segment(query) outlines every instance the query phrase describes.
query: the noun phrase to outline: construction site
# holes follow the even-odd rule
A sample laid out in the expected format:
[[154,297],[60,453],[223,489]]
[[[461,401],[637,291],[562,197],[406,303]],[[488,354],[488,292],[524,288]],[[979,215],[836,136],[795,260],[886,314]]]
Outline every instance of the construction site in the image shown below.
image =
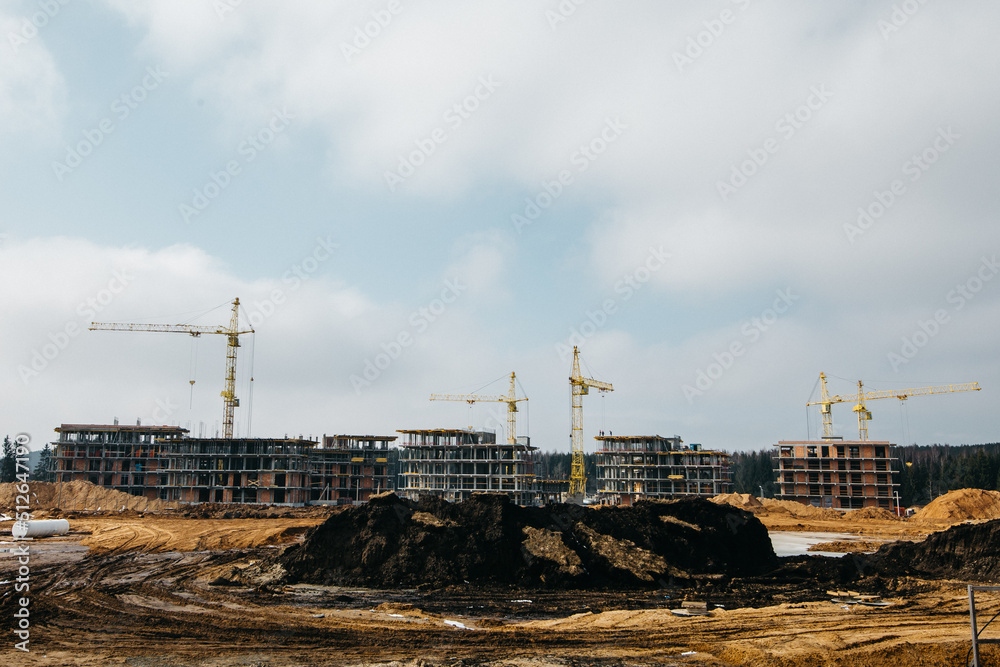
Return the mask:
[[[433,394],[430,400],[503,403],[507,408],[506,436],[476,428],[398,429],[394,435],[325,435],[318,439],[237,437],[234,432],[236,354],[242,330],[235,299],[229,327],[96,324],[93,329],[225,334],[228,340],[222,437],[196,438],[179,425],[62,424],[53,443],[53,483],[0,484],[0,500],[10,506],[28,501],[32,517],[68,527],[31,541],[31,650],[19,665],[395,665],[399,666],[742,665],[964,665],[974,649],[978,665],[997,664],[1000,652],[973,628],[970,648],[970,607],[986,620],[1000,611],[1000,566],[1000,492],[962,489],[941,496],[908,518],[898,504],[895,445],[867,438],[868,400],[980,389],[974,384],[886,392],[830,395],[821,373],[823,438],[774,444],[775,499],[733,493],[731,454],[670,435],[596,435],[596,494],[588,497],[584,465],[583,404],[590,391],[613,392],[612,384],[583,375],[576,347],[569,378],[571,465],[567,480],[536,477],[537,446],[518,432],[517,416],[525,401],[511,372],[507,394]],[[857,441],[833,435],[832,405],[851,403],[860,427]],[[4,588],[0,612],[13,615],[22,603]],[[0,576],[11,581],[19,573],[16,559],[3,559]]]
[[[398,429],[399,436],[353,435],[325,436],[319,441],[302,438],[251,438],[234,436],[234,414],[240,402],[236,394],[236,370],[240,336],[255,333],[240,323],[240,301],[233,299],[229,325],[212,326],[184,324],[91,323],[91,331],[181,333],[196,337],[208,334],[224,335],[227,341],[223,401],[223,436],[215,438],[196,438],[178,425],[61,424],[53,448],[54,479],[59,482],[83,481],[146,498],[180,503],[226,503],[301,506],[309,504],[360,504],[387,490],[413,500],[429,494],[450,501],[466,500],[475,492],[501,492],[520,505],[585,501],[586,479],[584,470],[583,397],[592,390],[611,392],[612,384],[582,376],[578,348],[574,348],[570,379],[572,464],[568,480],[537,479],[534,470],[534,448],[528,436],[518,436],[517,413],[528,397],[516,395],[516,373],[510,373],[507,394],[431,394],[430,401],[495,402],[507,405],[506,442],[497,442],[496,433],[469,428]],[[598,436],[598,492],[594,500],[607,504],[629,504],[641,498],[709,497],[730,491],[728,454],[720,451],[703,451],[699,445],[684,448],[679,437],[608,437]]]

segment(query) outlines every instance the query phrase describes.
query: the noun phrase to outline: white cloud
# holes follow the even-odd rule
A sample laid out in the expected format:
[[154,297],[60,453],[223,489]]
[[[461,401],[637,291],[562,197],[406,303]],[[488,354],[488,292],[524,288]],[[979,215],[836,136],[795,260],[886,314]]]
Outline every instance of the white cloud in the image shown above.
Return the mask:
[[[311,433],[399,428],[424,417],[426,395],[440,386],[479,379],[495,370],[487,337],[469,323],[470,313],[490,300],[503,263],[500,248],[474,240],[464,246],[420,303],[375,303],[357,287],[332,280],[333,257],[326,266],[308,261],[317,251],[295,264],[300,272],[248,283],[232,275],[221,261],[191,246],[173,246],[158,250],[99,246],[82,239],[36,239],[5,244],[0,279],[8,287],[3,328],[5,376],[2,389],[10,416],[17,415],[29,432],[46,433],[56,419],[68,422],[147,419],[160,408],[161,420],[214,431],[220,416],[225,337],[204,335],[198,340],[183,335],[87,331],[90,321],[177,324],[229,324],[231,298],[241,298],[241,324],[252,323],[257,334],[241,338],[238,385],[249,407],[249,374],[254,374],[254,432],[273,434],[291,429],[311,429]],[[350,376],[364,376],[367,359],[379,365],[378,373],[357,393]],[[387,410],[385,402],[389,396],[405,396],[403,408]],[[330,398],[344,408],[325,413],[318,408]],[[56,407],[43,396],[61,396]]]
[[[116,268],[129,267],[136,279],[96,315],[140,320],[222,303],[212,317],[227,320],[226,303],[237,295],[257,318],[254,422],[259,432],[358,430],[434,425],[444,412],[428,412],[427,393],[455,390],[515,370],[533,395],[534,435],[545,447],[562,447],[568,432],[567,366],[550,341],[586,320],[567,303],[595,307],[660,246],[671,255],[630,303],[586,340],[586,355],[619,389],[601,403],[628,430],[678,433],[687,440],[759,446],[799,427],[803,388],[820,370],[920,384],[924,376],[961,382],[972,369],[997,377],[987,357],[997,298],[992,282],[908,363],[893,373],[885,356],[932,313],[1000,247],[993,170],[998,145],[995,26],[996,6],[927,4],[897,32],[884,39],[877,22],[891,10],[857,3],[815,6],[765,3],[586,3],[554,26],[546,13],[559,3],[407,3],[345,56],[344,50],[388,3],[243,2],[221,16],[206,0],[107,1],[130,26],[118,42],[140,44],[136,59],[161,65],[181,94],[204,103],[217,146],[233,147],[280,108],[293,113],[296,132],[282,135],[283,173],[270,182],[302,185],[274,194],[273,209],[306,220],[318,212],[292,197],[346,193],[338,221],[374,204],[392,211],[354,252],[397,258],[365,275],[340,275],[330,262],[292,289],[293,283],[183,243],[156,251],[50,238],[7,244],[10,321],[4,330],[12,372],[80,316],[80,304],[106,290]],[[14,381],[4,395],[70,395],[69,414],[147,413],[164,394],[180,404],[188,393],[190,339],[81,333],[27,389]],[[58,128],[66,86],[39,36],[0,72],[0,119],[16,131]],[[788,287],[802,296],[797,304],[693,405],[684,400],[682,388],[742,334],[740,327]],[[191,421],[217,422],[221,341],[203,340]],[[563,169],[573,180],[532,229],[514,235],[507,219]],[[182,143],[193,128],[155,121],[163,142],[183,147],[163,171],[218,160]],[[862,234],[848,238],[845,228],[900,178],[906,189]],[[674,60],[727,7],[737,18],[682,70]],[[905,166],[950,127],[960,137],[916,180]],[[243,250],[288,252],[284,239],[259,241],[251,218],[238,245]],[[400,253],[394,232],[413,217],[426,224],[413,248]],[[350,380],[378,358],[383,366],[359,393]],[[414,169],[392,193],[384,173],[400,168],[402,158]],[[456,300],[435,305],[453,277],[466,286]],[[309,192],[316,166],[328,177],[329,191]],[[468,236],[449,234],[456,215],[468,216]],[[98,211],[106,194],[96,188],[86,202]],[[142,244],[164,243],[153,231],[139,230]],[[145,139],[151,131],[137,120],[128,130]],[[756,158],[736,184],[732,170]],[[115,380],[109,385],[94,382],[100,371]],[[390,298],[372,298],[375,282]],[[211,234],[205,226],[176,234]],[[61,203],[70,188],[51,193]]]
[[0,135],[14,136],[24,133],[39,133],[52,136],[65,112],[66,98],[65,82],[44,42],[44,32],[49,18],[43,13],[44,21],[35,20],[33,11],[20,15],[12,13],[12,7],[0,8],[0,32],[3,42],[0,46]]

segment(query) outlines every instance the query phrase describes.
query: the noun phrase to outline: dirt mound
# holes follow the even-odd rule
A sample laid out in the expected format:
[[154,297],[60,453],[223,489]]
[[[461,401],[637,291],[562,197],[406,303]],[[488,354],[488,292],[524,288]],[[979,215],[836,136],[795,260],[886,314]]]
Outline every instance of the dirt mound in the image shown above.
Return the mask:
[[251,504],[202,503],[191,505],[185,505],[180,515],[187,518],[204,519],[272,519],[325,517],[340,510],[342,506],[332,506],[320,505],[300,507],[274,506]]
[[823,542],[811,545],[806,550],[812,552],[851,553],[873,553],[886,543],[882,541],[864,540],[837,540],[829,542]]
[[759,499],[751,494],[745,494],[732,493],[718,495],[709,499],[716,504],[728,504],[743,509],[754,511],[760,509],[764,509],[764,506]]
[[913,516],[914,520],[941,523],[955,523],[968,520],[981,520],[1000,519],[1000,492],[977,489],[961,489],[952,491],[935,499]]
[[1000,558],[996,558],[1000,550],[1000,520],[994,520],[984,523],[958,525],[931,535],[921,543],[897,542],[884,546],[871,556],[869,561],[882,576],[921,576],[927,578],[940,578],[961,579],[984,582],[1000,582]]
[[[149,499],[105,488],[82,481],[63,483],[29,482],[29,497],[32,510],[49,510],[58,508],[63,510],[116,511],[128,510],[145,511],[159,511],[176,507],[175,503]],[[0,484],[0,507],[15,507],[18,493],[16,483]]]
[[[284,569],[286,582],[372,587],[472,585],[567,588],[646,587],[662,585],[672,578],[688,579],[708,575],[761,574],[778,564],[765,528],[751,513],[698,498],[668,502],[641,501],[632,507],[591,508],[561,504],[538,508],[519,507],[503,494],[477,494],[467,501],[452,504],[430,496],[416,503],[388,494],[359,507],[348,507],[308,533],[305,540],[257,567],[261,573]],[[253,580],[255,571],[247,571],[248,582]]]
[[843,513],[837,510],[822,508],[793,501],[765,498],[760,500],[764,507],[769,511],[786,512],[794,516],[815,519],[826,519],[835,520],[843,517]]
[[262,521],[258,519],[210,519],[198,520],[167,518],[152,516],[143,519],[116,521],[86,519],[73,521],[70,526],[75,530],[88,530],[92,534],[82,539],[81,544],[97,552],[134,551],[153,552],[237,549],[287,543],[296,539],[316,523],[315,519],[306,519],[274,521]]
[[849,511],[844,517],[849,520],[874,521],[904,521],[898,515],[886,509],[873,507]]

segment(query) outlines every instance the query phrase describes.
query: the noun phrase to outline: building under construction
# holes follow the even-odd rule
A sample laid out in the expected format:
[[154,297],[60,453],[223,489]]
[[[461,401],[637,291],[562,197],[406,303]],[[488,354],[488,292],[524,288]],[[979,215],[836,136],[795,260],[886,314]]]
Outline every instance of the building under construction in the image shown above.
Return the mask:
[[310,504],[345,504],[367,502],[372,495],[396,489],[396,451],[392,445],[398,436],[377,436],[337,435],[323,437],[322,447],[310,450],[306,462]]
[[395,488],[394,468],[389,463],[389,445],[397,436],[324,436],[322,448],[316,441],[298,438],[186,438],[187,430],[176,426],[63,425],[56,430],[60,438],[53,443],[54,479],[59,482],[84,481],[146,498],[187,503],[215,502],[302,505],[313,503],[345,504],[366,501],[374,493]]
[[112,425],[87,425],[65,424],[54,430],[60,435],[53,445],[52,462],[54,477],[56,482],[86,481],[99,486],[153,499],[159,498],[158,488],[167,486],[170,460],[175,441],[182,439],[189,431],[177,426],[164,426],[120,425],[116,423]]
[[778,491],[776,497],[780,500],[790,500],[821,507],[837,509],[858,509],[868,507],[892,509],[898,484],[894,479],[893,463],[896,459],[895,446],[887,441],[845,441],[831,438],[818,441],[778,441],[773,459]]
[[598,501],[605,504],[631,505],[635,500],[646,498],[675,498],[687,496],[700,496],[707,497],[732,492],[729,454],[719,451],[709,451],[696,444],[685,447],[679,437],[602,435],[595,438],[599,443],[596,455]]
[[415,500],[424,495],[435,495],[450,501],[460,501],[468,498],[477,491],[507,492],[515,503],[523,505],[531,504],[535,500],[533,448],[524,437],[513,443],[498,444],[493,432],[458,429],[431,429],[427,430],[398,430],[404,438],[399,453],[399,462],[402,481],[399,491],[402,496]]

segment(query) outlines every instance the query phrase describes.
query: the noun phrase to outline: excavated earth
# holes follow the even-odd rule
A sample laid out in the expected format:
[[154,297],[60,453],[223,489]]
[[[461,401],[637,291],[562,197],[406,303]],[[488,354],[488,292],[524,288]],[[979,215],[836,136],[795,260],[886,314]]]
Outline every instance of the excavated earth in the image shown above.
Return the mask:
[[343,510],[310,532],[303,543],[292,547],[260,570],[280,569],[282,582],[348,586],[438,587],[458,584],[515,586],[526,588],[645,588],[666,586],[676,582],[718,577],[762,574],[775,568],[777,561],[766,529],[752,514],[731,506],[693,499],[670,502],[641,502],[632,507],[609,507],[593,509],[575,505],[558,504],[539,508],[517,506],[503,494],[478,494],[463,503],[450,503],[430,496],[415,504],[390,493],[372,499],[368,504]]
[[[465,503],[410,502],[388,495],[360,507],[301,512],[264,508],[203,507],[165,514],[71,514],[71,535],[30,541],[30,653],[15,652],[12,630],[19,600],[12,587],[20,566],[11,553],[0,559],[0,618],[7,619],[7,645],[0,645],[4,664],[101,666],[244,665],[546,666],[599,665],[910,666],[966,665],[969,640],[967,583],[1000,583],[1000,520],[956,525],[919,542],[887,544],[873,554],[776,558],[758,515],[730,505],[697,500],[641,503],[632,508],[518,507],[497,496],[479,496]],[[874,535],[890,535],[896,524],[909,527],[908,538],[918,537],[919,524],[875,516],[851,525],[870,525]],[[979,597],[979,613],[985,620],[1000,612],[1000,593]],[[846,593],[883,596],[889,607],[843,603]],[[1000,651],[993,645],[983,648],[983,664],[1000,664]],[[705,608],[705,615],[678,616],[670,610]]]

